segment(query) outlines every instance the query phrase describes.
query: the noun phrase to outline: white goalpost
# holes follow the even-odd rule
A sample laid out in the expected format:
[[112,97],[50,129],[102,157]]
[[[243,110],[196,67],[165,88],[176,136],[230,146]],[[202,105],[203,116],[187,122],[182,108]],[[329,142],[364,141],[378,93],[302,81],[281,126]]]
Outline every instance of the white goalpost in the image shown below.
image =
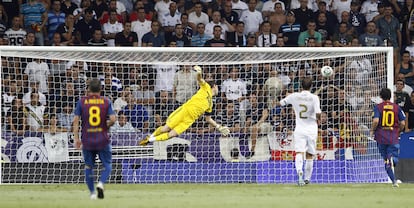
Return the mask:
[[[292,107],[277,107],[275,103],[289,93],[301,91],[300,81],[304,77],[313,77],[312,92],[320,96],[322,115],[311,183],[375,183],[388,181],[383,162],[378,152],[375,141],[369,138],[372,107],[380,101],[379,92],[384,86],[393,89],[394,69],[392,48],[386,47],[312,48],[194,48],[54,47],[18,47],[0,46],[2,76],[1,81],[1,141],[0,184],[31,183],[84,183],[82,153],[74,148],[71,125],[75,103],[80,97],[85,95],[88,82],[91,78],[101,78],[103,94],[111,99],[118,118],[117,124],[110,130],[113,153],[113,170],[109,183],[296,183],[297,178],[294,163],[295,154],[292,132],[295,126]],[[220,94],[214,98],[213,118],[232,130],[230,137],[223,137],[200,118],[193,126],[178,137],[146,146],[138,146],[137,143],[163,123],[170,113],[193,95],[198,88],[194,73],[190,68],[195,65],[202,66],[204,79],[218,83]],[[320,67],[328,65],[334,69],[334,75],[327,77],[320,76]],[[257,134],[254,130],[264,111],[269,112]]]

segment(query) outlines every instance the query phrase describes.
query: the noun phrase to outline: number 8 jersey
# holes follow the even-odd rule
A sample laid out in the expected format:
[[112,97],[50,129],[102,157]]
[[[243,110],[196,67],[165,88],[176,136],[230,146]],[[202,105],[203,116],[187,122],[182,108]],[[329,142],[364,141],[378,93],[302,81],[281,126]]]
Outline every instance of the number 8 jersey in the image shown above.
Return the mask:
[[405,120],[405,115],[401,108],[396,104],[388,101],[384,101],[374,107],[373,118],[379,118],[379,123],[375,132],[375,140],[380,144],[398,144],[399,142],[398,138],[399,138],[399,122]]
[[100,150],[107,146],[110,142],[108,134],[108,128],[106,122],[108,116],[116,113],[113,111],[112,102],[108,98],[94,95],[90,96],[82,97],[78,102],[75,111],[75,115],[80,116],[81,118],[82,135],[81,138],[83,149],[90,150]]

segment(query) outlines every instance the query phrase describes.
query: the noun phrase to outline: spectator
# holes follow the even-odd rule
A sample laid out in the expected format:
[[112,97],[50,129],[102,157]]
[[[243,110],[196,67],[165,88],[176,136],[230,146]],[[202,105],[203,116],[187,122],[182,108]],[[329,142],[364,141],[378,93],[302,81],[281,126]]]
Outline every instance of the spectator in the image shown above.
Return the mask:
[[393,10],[391,5],[386,5],[385,8],[384,13],[384,17],[380,18],[376,21],[376,23],[378,30],[378,35],[382,37],[384,39],[388,39],[394,48],[394,53],[398,52],[398,49],[401,48],[401,43],[402,43],[400,27],[398,19],[392,15]]
[[104,37],[107,41],[108,46],[115,46],[115,38],[116,34],[123,31],[124,29],[122,23],[118,22],[116,10],[112,10],[109,12],[110,16],[108,22],[107,22],[102,26]]
[[155,127],[159,127],[163,125],[166,121],[169,115],[174,111],[175,107],[174,103],[170,97],[169,92],[165,91],[161,90],[163,91],[160,91],[160,95],[156,100],[154,107],[154,113],[155,123]]
[[350,64],[347,69],[354,70],[356,71],[348,73],[355,73],[356,76],[355,79],[356,82],[361,85],[369,79],[369,75],[372,73],[373,69],[372,65],[370,60],[366,57],[360,56],[362,57],[355,57],[355,58]]
[[32,29],[35,33],[36,41],[36,45],[43,46],[45,41],[44,33],[45,29],[45,26],[48,20],[47,10],[42,3],[38,2],[35,0],[28,0],[28,2],[24,4],[21,5],[20,10],[20,16],[21,24],[25,29],[26,31],[30,29]]
[[[85,12],[86,9],[91,8],[91,0],[82,0],[81,3],[81,5],[73,11],[74,21],[74,22],[78,22],[80,20],[84,18],[83,16]],[[93,16],[96,20],[96,17],[97,19],[95,11],[93,11]]]
[[163,34],[160,33],[160,24],[159,22],[154,20],[151,24],[151,31],[145,34],[144,35],[142,38],[142,46],[145,47],[164,47],[166,44],[165,38]]
[[[244,33],[247,34],[250,32],[255,32],[255,33],[259,32],[259,25],[261,25],[263,21],[262,14],[258,11],[255,9],[257,4],[257,0],[249,0],[248,3],[248,10],[243,11],[241,15],[240,16],[240,21],[243,21],[245,24],[245,29]],[[236,7],[235,6],[234,0],[233,1],[233,11]],[[236,0],[239,2],[242,2],[238,0]]]
[[103,34],[101,29],[96,29],[93,33],[92,37],[88,42],[88,46],[108,46],[107,41],[107,40],[103,38]]
[[10,80],[9,83],[6,88],[2,90],[2,110],[0,110],[6,114],[7,114],[12,106],[13,100],[18,98],[20,95],[20,100],[22,96],[22,89],[18,84],[16,80]]
[[232,10],[232,2],[230,1],[225,1],[223,7],[220,11],[221,15],[221,17],[225,18],[227,22],[229,22],[233,27],[237,27],[236,26],[239,21],[239,17],[238,13]]
[[[183,104],[193,95],[194,95],[197,89],[197,83],[196,74],[191,68],[189,65],[185,65],[175,74],[174,79],[174,84],[173,97],[175,101],[178,105],[182,105]],[[169,115],[168,113],[167,116]]]
[[328,39],[332,39],[334,32],[336,26],[332,26],[328,24],[327,19],[326,13],[322,13],[322,12],[318,14],[316,21],[316,31],[320,33],[322,36],[322,41],[324,41]]
[[295,14],[293,11],[288,11],[287,14],[286,23],[280,26],[279,33],[279,35],[283,36],[284,41],[286,46],[298,46],[298,39],[301,32],[301,27],[299,23],[296,23]]
[[[139,8],[144,8],[144,19],[151,21],[154,13],[154,6],[152,2],[148,2],[148,0],[136,0],[134,8],[136,10],[129,14],[129,20],[132,22],[138,20],[138,16],[140,15],[138,11]],[[145,3],[143,2],[145,1]]]
[[21,136],[23,136],[26,130],[26,121],[27,123],[25,113],[26,111],[24,105],[23,107],[22,99],[18,97],[16,97],[12,102],[10,111],[7,114],[7,118],[10,130],[15,134]]
[[173,4],[173,1],[169,0],[161,0],[157,2],[156,3],[154,8],[156,12],[158,17],[158,21],[162,23],[162,17],[169,12],[169,7],[172,2]]
[[332,1],[332,5],[331,12],[335,14],[336,14],[338,22],[343,22],[344,20],[342,18],[342,13],[345,11],[349,12],[350,10],[350,5],[352,0],[334,0]]
[[69,15],[70,14],[74,15],[73,14],[73,13],[78,7],[78,5],[77,5],[70,0],[64,0],[62,1],[61,10],[64,14],[65,12],[65,16]]
[[223,39],[221,37],[222,33],[222,29],[220,25],[215,25],[214,27],[213,38],[205,42],[204,47],[223,47],[227,46],[227,42]]
[[214,35],[214,27],[216,26],[220,26],[222,30],[221,29],[221,34],[220,38],[223,39],[225,39],[225,33],[228,32],[232,32],[235,30],[233,26],[223,18],[221,18],[221,15],[219,11],[214,11],[213,14],[212,21],[207,24],[206,25],[205,29],[205,33],[210,35]]
[[[413,90],[414,89],[410,86],[406,84],[405,84],[404,85],[403,91],[407,92],[409,95],[410,95]],[[400,74],[402,73],[398,74],[396,80],[403,80],[404,82],[405,83],[405,80],[404,74]],[[396,90],[396,86],[394,84],[394,91]]]
[[363,34],[367,23],[365,17],[361,12],[360,14],[360,2],[357,0],[352,0],[350,8],[351,8],[350,13],[350,22],[348,22],[354,29],[355,32],[357,36]]
[[154,120],[153,111],[153,105],[155,104],[156,98],[153,86],[150,86],[149,82],[149,78],[147,74],[142,74],[141,76],[140,83],[140,87],[139,89],[132,92],[136,101],[137,104],[140,104],[144,106],[148,113],[150,120],[151,124],[152,124]]
[[249,95],[249,104],[246,112],[246,116],[245,129],[246,133],[250,133],[251,145],[250,152],[246,156],[248,159],[255,155],[255,151],[257,138],[259,134],[266,135],[272,131],[272,127],[269,121],[269,111],[267,106],[263,103],[259,101],[257,96],[254,92]]
[[84,17],[75,24],[75,31],[79,32],[81,36],[81,41],[85,44],[87,44],[90,39],[92,38],[95,31],[96,30],[101,30],[101,25],[98,20],[96,20],[93,16],[93,12],[92,8],[88,8],[84,10]]
[[406,115],[406,121],[405,128],[405,132],[409,132],[413,131],[414,127],[414,91],[412,91],[410,96],[410,100],[406,101],[403,109]]
[[191,42],[190,41],[184,33],[183,34],[184,29],[182,24],[177,24],[175,27],[175,31],[173,36],[171,38],[170,43],[173,42],[177,43],[176,44],[176,47],[187,47],[191,46]]
[[181,24],[181,15],[177,10],[177,5],[175,2],[171,2],[169,5],[169,12],[164,14],[160,17],[161,19],[161,24],[163,28],[165,39],[168,45],[171,40],[175,29],[175,27],[177,24]]
[[410,102],[410,96],[407,92],[403,91],[405,84],[403,80],[397,80],[396,83],[395,87],[394,96],[395,103],[399,105],[402,109],[403,108],[406,102]]
[[[232,159],[238,159],[239,157],[234,158],[230,155],[231,151],[235,149],[238,153],[240,151],[239,144],[239,137],[238,137],[241,132],[241,123],[239,114],[235,111],[235,104],[230,101],[228,101],[225,106],[225,110],[220,113],[221,114],[217,115],[216,121],[221,124],[227,126],[232,134],[231,136],[221,136],[219,140],[220,140],[221,153],[224,160],[229,161]],[[222,150],[224,149],[225,151]]]
[[77,97],[79,97],[85,95],[87,87],[86,84],[86,77],[81,73],[83,70],[83,66],[80,65],[80,63],[75,63],[67,69],[67,74],[65,78],[67,80],[63,80],[62,83],[69,83],[67,82],[73,83],[74,88],[74,92]]
[[383,17],[384,17],[385,9],[385,4],[383,3],[378,3],[378,8],[377,6],[378,12],[378,14],[377,15],[373,17],[372,21],[377,22],[377,20],[378,20]]
[[127,87],[121,92],[119,97],[115,99],[113,106],[113,108],[115,112],[119,112],[128,104],[127,102],[128,98],[132,93],[131,89],[128,87]]
[[247,40],[246,47],[257,47],[257,44],[256,37],[255,33],[249,33],[247,36]]
[[31,94],[33,93],[37,93],[39,96],[39,101],[41,104],[42,105],[46,105],[47,103],[46,97],[44,93],[39,92],[39,82],[33,81],[31,82],[29,82],[29,88],[25,94],[23,96],[23,104],[26,105],[30,103],[31,101]]
[[138,45],[138,37],[136,32],[131,31],[131,22],[125,22],[123,28],[124,28],[122,32],[117,33],[115,37],[115,45],[118,46],[128,46],[133,47],[131,46],[137,47]]
[[226,32],[226,39],[229,45],[230,46],[241,47],[246,46],[247,42],[247,37],[248,36],[244,35],[244,23],[239,21],[238,23],[237,21],[235,28],[236,28],[234,32]]
[[30,94],[30,102],[27,106],[26,104],[27,116],[27,122],[28,128],[32,131],[36,131],[41,127],[44,125],[44,119],[46,107],[45,106],[40,104],[39,99],[39,94],[34,92]]
[[95,11],[96,17],[95,21],[96,20],[101,20],[105,11],[108,11],[108,5],[106,0],[95,0],[91,2],[93,3],[92,4],[90,8],[88,8],[92,11]]
[[181,19],[181,23],[183,27],[183,34],[191,41],[194,31],[193,33],[193,28],[189,25],[188,18],[188,14],[186,13],[182,13],[181,16],[180,21]]
[[137,131],[135,129],[130,122],[129,122],[127,117],[123,111],[119,111],[118,114],[117,120],[114,124],[114,125],[110,127],[110,132],[115,133],[133,132]]
[[[237,12],[238,16],[241,17],[241,15],[243,12],[248,10],[249,9],[248,4],[247,5],[244,1],[238,0],[232,0],[232,10],[236,12]],[[243,21],[242,19],[241,21]]]
[[275,34],[278,34],[281,24],[282,25],[286,23],[286,15],[283,7],[283,2],[277,1],[274,5],[274,12],[269,16],[268,21],[270,22],[271,26],[271,32]]
[[70,132],[72,128],[72,122],[75,116],[74,111],[74,105],[75,101],[71,102],[63,102],[62,105],[62,111],[57,113],[56,116],[57,116],[57,120],[61,127],[66,129],[66,131]]
[[353,39],[352,35],[349,35],[348,32],[348,23],[345,22],[341,22],[339,25],[338,33],[337,31],[333,36],[332,40],[335,47],[348,47],[351,45],[352,37]]
[[110,0],[109,3],[108,8],[109,9],[104,11],[101,19],[99,19],[100,24],[103,25],[109,21],[111,17],[111,11],[116,11],[116,15],[117,21],[121,23],[122,25],[122,23],[127,20],[123,18],[125,17],[119,13],[118,10],[118,1],[116,0]]
[[405,83],[411,87],[414,87],[414,69],[412,64],[410,60],[410,54],[408,51],[404,51],[401,57],[401,61],[396,64],[395,69],[395,73],[396,75],[400,74],[404,74],[404,77]]
[[212,37],[209,35],[205,34],[205,25],[202,23],[198,23],[197,28],[197,32],[192,38],[191,42],[191,46],[196,47],[203,47],[206,41],[211,39]]
[[327,24],[330,28],[334,29],[337,27],[338,21],[337,16],[331,12],[332,11],[327,8],[328,7],[327,2],[323,1],[319,1],[318,6],[317,5],[318,9],[315,13],[314,11],[314,19],[317,19],[320,13],[325,13],[326,18],[327,20]]
[[[313,19],[314,14],[313,13],[313,12],[308,6],[309,1],[307,0],[299,0],[300,6],[300,7],[293,10],[295,14],[296,20],[296,22],[300,24],[302,29],[306,28],[307,25],[309,20]],[[293,9],[292,7],[291,9]]]
[[243,80],[239,79],[240,73],[239,74],[239,69],[235,67],[232,67],[230,73],[230,78],[225,80],[222,84],[221,89],[221,97],[222,97],[224,101],[230,100],[234,102],[238,108],[238,103],[242,101],[246,97],[247,93],[247,86],[245,82]]
[[283,1],[277,0],[271,0],[264,2],[261,10],[264,19],[268,19],[276,10],[276,4],[280,5],[280,9],[284,12],[286,10],[285,3]]
[[157,64],[159,65],[154,65],[153,68],[156,72],[155,86],[154,89],[155,92],[158,93],[162,90],[165,90],[172,94],[173,90],[174,82],[174,77],[179,68],[177,65],[173,64]]
[[24,73],[27,77],[25,78],[31,82],[39,82],[39,92],[44,93],[48,93],[48,77],[50,74],[49,67],[45,61],[40,59],[34,59],[32,62],[28,63],[25,69]]
[[62,38],[60,34],[61,33],[54,33],[54,34],[51,40],[50,45],[53,46],[67,46],[69,41],[63,42],[61,42]]
[[197,2],[196,4],[195,2],[194,11],[190,13],[189,14],[188,19],[189,25],[194,29],[195,31],[199,23],[204,23],[202,24],[207,25],[209,22],[209,17],[206,13],[202,12],[202,4],[201,2]]
[[104,95],[105,96],[106,96],[112,100],[114,100],[118,97],[118,93],[119,93],[123,90],[122,83],[119,78],[116,77],[114,71],[113,67],[109,65],[104,65],[103,70],[104,74],[100,76],[100,78]]
[[33,31],[28,31],[27,33],[26,40],[24,42],[24,46],[35,46],[36,43],[35,34]]
[[142,46],[142,38],[144,35],[145,34],[151,31],[151,21],[145,19],[145,9],[142,7],[138,8],[137,9],[137,20],[132,22],[132,28],[131,30],[137,33],[138,41],[138,46]]
[[59,0],[52,0],[52,10],[48,12],[48,29],[47,27],[48,35],[48,39],[51,40],[53,39],[53,36],[57,29],[59,25],[64,23],[65,21],[65,13],[61,11],[61,1]]
[[382,38],[376,33],[376,26],[375,22],[371,21],[369,22],[368,22],[366,27],[366,31],[365,33],[360,35],[359,38],[359,42],[360,42],[362,46],[372,46],[370,47],[378,46],[382,46],[383,44]]
[[13,17],[12,23],[12,27],[5,31],[4,35],[3,39],[4,38],[5,43],[6,43],[11,46],[21,46],[23,45],[26,38],[26,32],[20,25],[21,22],[20,17],[16,16],[17,17]]
[[378,0],[367,0],[362,3],[361,9],[360,13],[361,12],[364,16],[365,14],[366,22],[369,22],[373,20],[373,18],[379,14],[378,9]]
[[149,116],[147,111],[143,105],[135,103],[135,99],[131,94],[127,99],[127,106],[123,109],[122,110],[127,117],[129,121],[136,130],[136,131],[141,132],[148,132],[149,124]]
[[67,45],[71,45],[73,43],[74,39],[75,32],[74,21],[74,16],[70,14],[68,15],[67,15],[65,19],[65,23],[59,25],[56,30],[56,33],[59,33],[61,36],[61,42],[65,42]]
[[271,33],[271,25],[269,21],[264,21],[261,26],[262,33],[258,36],[257,41],[257,46],[260,47],[269,47],[272,45],[276,44],[277,36],[276,34]]
[[316,46],[321,46],[322,40],[322,35],[314,29],[316,29],[316,24],[314,20],[309,20],[308,24],[307,25],[307,30],[303,32],[300,33],[298,40],[298,45],[301,46],[307,46],[309,37],[312,37],[316,39]]
[[41,132],[45,133],[54,134],[61,132],[66,132],[70,131],[66,128],[62,127],[58,121],[57,116],[56,114],[48,114],[50,115],[45,115],[45,125],[39,128],[38,131]]

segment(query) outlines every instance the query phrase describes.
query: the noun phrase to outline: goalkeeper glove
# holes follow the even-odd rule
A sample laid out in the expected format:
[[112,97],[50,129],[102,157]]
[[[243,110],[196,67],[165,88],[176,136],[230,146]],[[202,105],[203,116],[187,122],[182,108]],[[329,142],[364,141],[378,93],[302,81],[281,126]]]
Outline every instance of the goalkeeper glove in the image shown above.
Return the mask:
[[226,126],[222,126],[218,124],[216,127],[220,133],[224,136],[228,136],[230,133],[230,131],[228,127]]
[[197,74],[201,74],[202,72],[202,68],[199,66],[197,65],[193,67],[193,70],[197,72]]

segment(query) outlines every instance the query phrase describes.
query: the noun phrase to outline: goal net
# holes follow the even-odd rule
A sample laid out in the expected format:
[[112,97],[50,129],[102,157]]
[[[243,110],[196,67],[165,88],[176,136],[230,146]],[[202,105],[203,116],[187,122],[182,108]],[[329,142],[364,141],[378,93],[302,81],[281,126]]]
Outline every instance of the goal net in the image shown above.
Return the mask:
[[[117,122],[110,130],[113,152],[113,171],[109,180],[113,183],[296,183],[297,175],[294,166],[295,151],[292,133],[295,127],[294,113],[291,107],[279,107],[274,104],[287,94],[301,90],[301,80],[305,77],[313,77],[312,92],[320,96],[322,112],[311,183],[363,183],[386,182],[388,179],[375,142],[369,136],[373,106],[380,101],[379,92],[382,87],[393,87],[392,49],[388,48],[157,48],[39,47],[0,47],[2,76],[1,81],[2,98],[0,183],[84,183],[82,154],[73,147],[72,123],[76,101],[86,93],[88,82],[91,78],[99,78],[102,83],[102,94],[110,98],[117,115]],[[193,95],[198,89],[195,72],[190,69],[195,65],[202,66],[204,80],[214,81],[219,85],[220,93],[214,99],[213,119],[231,129],[231,136],[223,137],[213,128],[209,127],[202,117],[181,135],[166,141],[153,143],[147,146],[137,146],[138,142],[160,125],[164,124],[169,114]],[[329,65],[336,71],[330,78],[321,76],[320,67]],[[97,172],[101,168],[98,161]]]

